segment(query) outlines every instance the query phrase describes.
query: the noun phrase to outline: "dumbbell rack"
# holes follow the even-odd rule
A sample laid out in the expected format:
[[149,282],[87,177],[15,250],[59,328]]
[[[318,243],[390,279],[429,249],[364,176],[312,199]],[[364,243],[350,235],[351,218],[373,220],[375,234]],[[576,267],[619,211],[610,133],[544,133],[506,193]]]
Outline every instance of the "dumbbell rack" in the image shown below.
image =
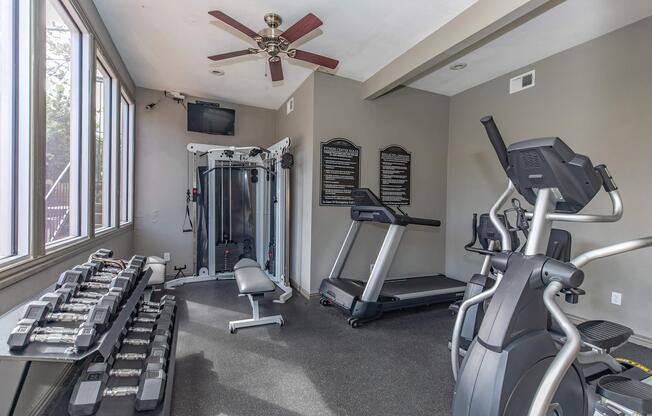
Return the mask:
[[[175,319],[170,345],[170,350],[166,374],[166,378],[165,395],[163,401],[155,410],[149,411],[136,411],[131,400],[109,399],[105,398],[94,416],[166,416],[170,415],[176,359],[176,350],[179,325],[176,316]],[[76,381],[76,377],[71,377],[69,384],[51,406],[48,414],[57,415],[68,415],[67,409]],[[181,304],[177,301],[177,310]]]
[[[69,346],[44,343],[31,343],[21,351],[10,351],[9,347],[6,342],[11,332],[21,318],[26,305],[31,300],[17,306],[0,317],[0,360],[24,362],[22,374],[16,382],[13,403],[8,414],[13,414],[13,410],[18,402],[25,381],[33,363],[55,362],[64,364],[77,362],[97,353],[106,358],[110,355],[121,333],[143,293],[152,273],[151,269],[147,269],[141,277],[137,285],[132,291],[119,314],[113,321],[109,329],[100,336],[94,346],[85,352],[71,352]],[[44,294],[56,290],[54,285],[37,295],[37,299]],[[11,381],[4,378],[3,383],[9,385]]]

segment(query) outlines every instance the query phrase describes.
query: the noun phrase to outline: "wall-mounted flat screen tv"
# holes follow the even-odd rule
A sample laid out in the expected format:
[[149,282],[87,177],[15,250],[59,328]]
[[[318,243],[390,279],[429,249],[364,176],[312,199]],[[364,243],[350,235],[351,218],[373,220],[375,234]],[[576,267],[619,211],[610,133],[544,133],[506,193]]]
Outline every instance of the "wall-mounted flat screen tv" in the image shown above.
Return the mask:
[[187,117],[188,131],[219,135],[226,135],[233,136],[235,123],[235,109],[230,109],[222,108],[216,105],[207,103],[188,103]]

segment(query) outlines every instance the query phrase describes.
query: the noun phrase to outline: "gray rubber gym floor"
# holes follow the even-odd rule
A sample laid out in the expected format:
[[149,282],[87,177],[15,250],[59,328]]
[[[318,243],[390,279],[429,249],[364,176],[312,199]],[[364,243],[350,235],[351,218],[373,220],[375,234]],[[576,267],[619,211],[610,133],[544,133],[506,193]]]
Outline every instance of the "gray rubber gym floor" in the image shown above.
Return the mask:
[[[447,342],[454,321],[444,305],[387,314],[384,319],[370,323],[359,329],[351,329],[337,309],[320,307],[317,300],[309,300],[297,295],[284,305],[272,304],[270,297],[261,302],[261,314],[283,314],[285,327],[272,326],[243,329],[233,336],[227,329],[228,321],[250,317],[251,311],[248,299],[239,297],[233,280],[192,284],[176,289],[174,294],[186,301],[186,307],[181,307],[179,313],[180,330],[177,349],[177,362],[172,413],[179,416],[322,415],[449,415],[453,389]],[[627,357],[642,360],[644,348],[626,345]]]

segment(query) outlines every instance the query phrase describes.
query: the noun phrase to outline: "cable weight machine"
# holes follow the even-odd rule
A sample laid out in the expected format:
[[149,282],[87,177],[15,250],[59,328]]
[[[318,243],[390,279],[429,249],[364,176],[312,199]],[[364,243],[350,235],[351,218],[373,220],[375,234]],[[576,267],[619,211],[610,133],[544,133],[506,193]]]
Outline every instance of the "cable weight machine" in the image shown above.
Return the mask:
[[292,295],[289,280],[289,254],[288,245],[290,199],[289,184],[293,158],[289,151],[290,139],[286,138],[267,148],[254,146],[240,147],[190,143],[187,148],[193,160],[193,188],[190,200],[192,218],[194,276],[175,279],[166,283],[167,289],[190,283],[214,280],[233,279],[233,267],[242,257],[257,261],[269,277],[284,293],[278,301],[283,302]]

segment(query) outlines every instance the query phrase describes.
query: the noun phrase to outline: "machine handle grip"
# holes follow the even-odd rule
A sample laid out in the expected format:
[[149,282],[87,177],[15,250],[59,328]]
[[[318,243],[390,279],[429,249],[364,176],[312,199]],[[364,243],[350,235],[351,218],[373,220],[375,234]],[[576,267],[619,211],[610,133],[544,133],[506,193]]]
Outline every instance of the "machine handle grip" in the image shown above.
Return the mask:
[[477,218],[477,213],[474,213],[472,223],[472,233],[473,237],[471,241],[464,246],[465,250],[470,252],[487,255],[492,255],[496,254],[496,251],[473,247],[477,241],[477,225],[478,227]]
[[438,227],[442,224],[440,220],[436,220],[423,218],[418,218],[414,217],[404,216],[405,219],[408,224],[422,225],[425,226]]
[[595,166],[595,170],[599,173],[601,177],[603,182],[603,186],[606,192],[610,192],[618,189],[610,173],[605,164],[600,164],[602,165]]
[[471,249],[475,244],[477,240],[477,213],[473,213],[472,228],[472,235],[473,237],[471,241],[464,246],[465,250],[469,251],[473,251]]
[[490,141],[494,148],[500,162],[506,172],[509,165],[507,150],[504,141],[492,116],[490,115],[484,117],[480,120],[483,125],[484,126]]

